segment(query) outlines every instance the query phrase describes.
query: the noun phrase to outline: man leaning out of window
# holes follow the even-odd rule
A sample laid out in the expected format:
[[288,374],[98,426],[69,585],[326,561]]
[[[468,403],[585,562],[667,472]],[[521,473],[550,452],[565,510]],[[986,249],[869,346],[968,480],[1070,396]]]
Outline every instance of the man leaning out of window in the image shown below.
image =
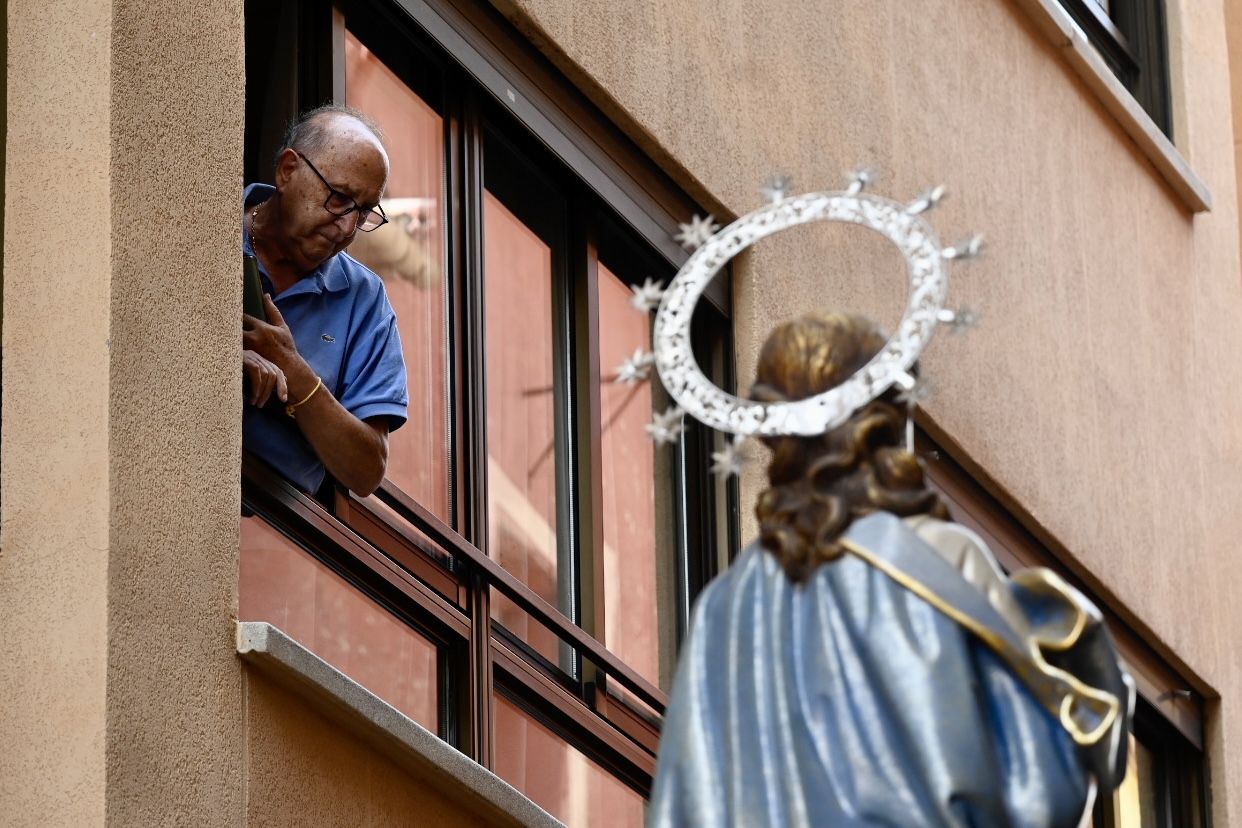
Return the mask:
[[389,433],[406,422],[408,399],[406,373],[395,316],[379,277],[344,252],[358,233],[373,230],[387,221],[380,205],[390,166],[378,128],[363,114],[340,106],[325,106],[302,115],[290,126],[276,160],[274,186],[250,184],[243,196],[243,253],[254,260],[262,293],[262,316],[243,314],[244,448],[265,461],[304,491],[317,493],[327,474],[356,493],[366,496],[376,489],[386,473]]

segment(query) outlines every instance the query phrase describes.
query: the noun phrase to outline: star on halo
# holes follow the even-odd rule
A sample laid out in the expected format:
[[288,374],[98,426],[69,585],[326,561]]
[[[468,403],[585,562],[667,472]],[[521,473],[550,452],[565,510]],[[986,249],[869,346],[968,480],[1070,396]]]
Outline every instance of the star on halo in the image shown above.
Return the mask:
[[743,468],[751,459],[743,447],[746,437],[742,435],[734,435],[721,451],[713,452],[711,456],[712,462],[710,472],[723,480],[731,476],[739,476]]
[[631,384],[648,378],[650,367],[654,362],[654,354],[648,353],[639,348],[617,368],[615,382],[627,384]]
[[908,409],[913,409],[928,399],[931,395],[931,388],[929,383],[923,378],[916,378],[910,386],[901,391],[896,398],[899,403],[906,405]]
[[696,249],[704,243],[720,228],[715,222],[713,216],[709,214],[705,217],[693,216],[689,224],[679,224],[679,231],[674,237],[685,249]]
[[791,187],[791,180],[789,176],[785,175],[773,175],[767,179],[759,191],[767,202],[773,204],[777,203],[785,199]]
[[937,317],[939,322],[949,325],[953,334],[967,333],[972,330],[979,324],[980,314],[969,306],[964,306],[956,310],[942,309]]
[[942,185],[938,185],[930,188],[918,196],[914,201],[907,205],[906,212],[911,215],[916,215],[925,212],[938,205],[944,198],[946,194],[946,188]]
[[658,445],[674,444],[685,429],[683,419],[684,411],[675,405],[661,413],[657,413],[652,423],[646,425],[645,429]]
[[634,295],[630,299],[631,305],[636,309],[643,312],[649,312],[658,308],[664,293],[659,283],[648,277],[641,286],[631,286]]
[[873,182],[876,176],[875,172],[868,168],[862,168],[849,173],[849,184],[847,188],[847,193],[851,195],[856,195],[860,193]]
[[942,257],[946,259],[968,259],[978,257],[985,250],[984,238],[980,233],[941,251]]

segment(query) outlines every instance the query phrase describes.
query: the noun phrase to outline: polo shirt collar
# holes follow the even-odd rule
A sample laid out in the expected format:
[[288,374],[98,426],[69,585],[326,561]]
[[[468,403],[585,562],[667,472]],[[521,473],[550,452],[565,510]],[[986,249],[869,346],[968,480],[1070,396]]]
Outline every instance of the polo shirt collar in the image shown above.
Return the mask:
[[[338,253],[322,263],[313,271],[305,276],[283,293],[282,297],[306,293],[339,292],[347,290],[349,286],[348,274],[341,260],[343,253]],[[248,210],[267,200],[276,193],[276,187],[267,184],[253,183],[245,187],[243,195],[243,211]],[[243,246],[249,254],[249,239],[243,239]]]
[[335,255],[318,267],[318,274],[324,289],[329,292],[340,292],[348,289],[349,285],[348,273],[343,261],[345,253],[341,252]]

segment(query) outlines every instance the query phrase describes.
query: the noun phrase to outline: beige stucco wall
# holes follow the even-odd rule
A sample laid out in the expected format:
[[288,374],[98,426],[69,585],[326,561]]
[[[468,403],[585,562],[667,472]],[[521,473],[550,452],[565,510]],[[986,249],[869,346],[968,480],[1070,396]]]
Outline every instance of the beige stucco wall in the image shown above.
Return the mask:
[[[948,435],[1117,600],[1166,655],[1185,664],[1200,689],[1223,694],[1211,724],[1217,825],[1242,812],[1242,666],[1233,643],[1242,632],[1234,549],[1242,530],[1242,431],[1235,414],[1242,409],[1242,314],[1229,73],[1221,0],[1170,0],[1178,42],[1179,148],[1215,198],[1212,213],[1192,216],[1015,2],[1003,0],[929,0],[923,3],[708,2],[497,0],[498,5],[695,194],[734,216],[759,205],[758,185],[774,171],[791,174],[798,187],[831,189],[843,183],[843,172],[862,163],[882,171],[878,190],[909,198],[931,183],[946,182],[953,196],[933,217],[949,241],[974,229],[991,240],[988,258],[957,271],[952,297],[981,310],[987,322],[968,338],[942,337],[923,361],[936,390],[927,410]],[[841,232],[806,232],[759,245],[735,270],[736,325],[741,385],[748,384],[760,338],[778,321],[827,301],[895,320],[903,292],[891,253]],[[755,476],[744,485],[744,502],[754,502]]]
[[241,3],[38,2],[7,3],[9,25],[4,310],[3,530],[0,569],[0,824],[141,825],[236,823],[242,814],[242,670],[233,653],[231,616],[235,613],[240,417],[237,254],[243,76]]
[[[108,106],[111,3],[98,1],[41,3],[9,1],[8,135],[5,198],[3,386],[6,390],[0,436],[0,498],[3,504],[0,547],[0,745],[0,824],[98,825],[103,815],[107,603],[108,483],[109,258],[111,246]],[[57,49],[48,48],[50,32],[62,32]]]
[[471,810],[461,791],[436,790],[402,770],[363,741],[315,712],[304,700],[252,673],[247,683],[247,823],[253,825],[302,825],[312,821],[317,826],[434,826],[446,828],[469,828],[490,823],[478,813]]
[[242,670],[235,657],[231,617],[235,615],[239,500],[240,398],[237,265],[244,73],[241,0],[213,3],[176,0],[159,4],[114,2],[112,37],[112,270],[109,418],[110,489],[107,761],[109,822],[128,825],[168,824],[174,819],[234,824],[241,809]]
[[[1226,0],[1225,5],[1230,78],[1232,98],[1234,163],[1236,172],[1242,170],[1242,0]],[[1242,214],[1242,187],[1237,187],[1240,214]]]

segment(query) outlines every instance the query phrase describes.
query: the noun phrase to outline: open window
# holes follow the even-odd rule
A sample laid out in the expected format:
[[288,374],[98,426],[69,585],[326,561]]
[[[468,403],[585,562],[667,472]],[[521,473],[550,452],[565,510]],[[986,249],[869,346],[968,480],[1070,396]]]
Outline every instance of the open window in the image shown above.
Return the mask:
[[[632,286],[670,279],[686,256],[669,236],[697,207],[495,14],[445,2],[256,2],[247,10],[247,175],[264,181],[285,122],[298,111],[332,100],[365,110],[383,129],[393,168],[383,206],[391,222],[354,242],[349,252],[381,275],[396,313],[407,364],[411,403],[407,425],[392,435],[388,476],[376,494],[363,499],[343,490],[304,494],[252,457],[244,463],[241,586],[242,620],[270,620],[374,692],[518,787],[558,817],[588,822],[596,812],[640,826],[654,768],[659,725],[681,635],[695,595],[736,545],[736,494],[706,471],[721,438],[691,423],[680,445],[656,447],[644,427],[668,402],[657,384],[615,385],[616,367],[637,349],[650,347],[651,316],[631,307]],[[695,315],[693,335],[700,363],[725,388],[732,382],[729,288],[723,276]]]

